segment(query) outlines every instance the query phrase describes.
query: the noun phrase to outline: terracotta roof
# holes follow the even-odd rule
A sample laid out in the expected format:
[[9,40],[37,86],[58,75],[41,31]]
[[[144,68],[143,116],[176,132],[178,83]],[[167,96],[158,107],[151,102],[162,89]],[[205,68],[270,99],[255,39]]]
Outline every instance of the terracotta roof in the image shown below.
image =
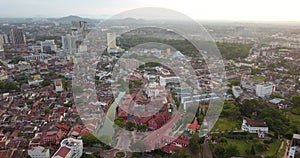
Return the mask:
[[67,147],[63,147],[59,148],[59,149],[54,156],[54,157],[57,156],[61,156],[62,158],[66,157],[68,153],[69,153],[71,149]]
[[247,123],[246,124],[252,127],[267,127],[266,123],[264,121],[258,120],[254,120],[247,117],[243,117],[244,121],[245,119]]
[[11,137],[17,137],[18,135],[21,131],[19,130],[14,130],[12,134],[11,133]]
[[177,146],[173,144],[170,144],[165,146],[161,149],[168,153],[170,153],[172,151],[179,150],[182,148],[179,146]]
[[188,128],[194,131],[201,129],[200,128],[200,124],[199,126],[197,118],[195,118],[192,124],[188,124],[187,127]]
[[118,117],[128,117],[128,113],[122,110],[120,110],[118,114]]

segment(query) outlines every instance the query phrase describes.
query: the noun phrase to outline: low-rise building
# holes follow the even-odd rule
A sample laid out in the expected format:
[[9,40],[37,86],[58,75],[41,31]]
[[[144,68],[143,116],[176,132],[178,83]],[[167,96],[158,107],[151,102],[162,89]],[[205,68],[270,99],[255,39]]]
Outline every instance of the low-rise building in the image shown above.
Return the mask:
[[61,79],[57,79],[57,81],[56,79],[54,83],[55,85],[55,90],[56,92],[60,92],[63,91],[63,87],[62,84],[63,86],[62,81]]
[[243,91],[240,86],[232,86],[232,91],[235,98],[238,98],[243,92]]
[[80,158],[82,156],[83,152],[83,144],[82,140],[80,140],[72,138],[67,138],[63,140],[62,140],[60,148],[58,149],[52,157],[53,158]]
[[47,149],[41,146],[36,146],[38,147],[32,147],[28,149],[28,155],[32,158],[50,158],[50,154],[49,149]]
[[300,151],[300,134],[295,134],[294,133],[293,138],[291,142],[291,146],[288,152],[288,158],[295,158],[296,153],[299,153]]
[[254,120],[247,117],[245,117],[244,116],[243,121],[241,128],[242,130],[250,133],[257,133],[259,138],[264,138],[265,133],[268,133],[269,128],[268,127],[266,123],[266,122],[258,120]]

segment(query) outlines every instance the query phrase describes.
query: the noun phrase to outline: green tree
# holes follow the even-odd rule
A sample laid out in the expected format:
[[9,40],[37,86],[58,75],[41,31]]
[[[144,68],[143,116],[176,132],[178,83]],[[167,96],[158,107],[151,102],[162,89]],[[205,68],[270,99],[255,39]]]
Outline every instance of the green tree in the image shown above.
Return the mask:
[[83,153],[84,154],[80,157],[83,158],[97,158],[95,155],[91,154],[87,154]]
[[45,114],[49,114],[50,112],[50,108],[46,108],[45,110]]
[[199,152],[200,146],[199,142],[200,140],[199,133],[197,132],[195,132],[195,135],[194,133],[192,137],[189,141],[189,150],[192,152],[190,153],[197,154]]
[[67,89],[71,87],[71,82],[67,82],[69,81],[65,82],[64,82],[62,86],[64,90],[69,90]]
[[254,146],[252,144],[251,149],[251,155],[255,155],[256,154]]
[[123,123],[123,119],[122,118],[118,118],[114,120],[114,124],[115,124],[120,127],[122,128],[126,125]]
[[148,127],[147,125],[143,124],[139,125],[139,123],[137,126],[137,130],[143,132],[147,131]]
[[48,86],[52,84],[51,80],[47,79],[44,80],[39,84],[43,87]]
[[240,110],[241,114],[245,116],[249,116],[249,117],[251,116],[254,111],[255,113],[256,105],[259,103],[255,100],[244,100],[242,104],[240,106]]
[[300,107],[300,94],[296,94],[292,96],[291,101],[294,105],[296,107]]
[[227,101],[225,101],[224,104],[223,109],[221,115],[222,116],[226,117],[237,118],[241,116],[241,114],[240,110],[234,103]]
[[174,158],[192,158],[192,157],[189,153],[182,150],[178,150],[176,151],[175,152],[172,156],[169,157]]
[[144,83],[140,80],[135,80],[133,81],[135,85],[139,85],[139,86],[143,84]]
[[83,144],[86,146],[92,146],[96,144],[100,144],[102,142],[92,134],[88,134],[83,136],[82,135]]
[[239,86],[240,84],[240,80],[230,80],[229,82],[231,86]]
[[126,130],[132,131],[136,128],[136,124],[132,122],[127,122],[125,125]]
[[221,137],[220,140],[221,143],[227,143],[227,138],[225,137]]
[[16,56],[18,57],[13,57],[9,63],[7,64],[18,64],[20,60],[21,61],[25,61],[26,60],[22,57],[20,56]]
[[221,145],[216,145],[214,149],[214,151],[215,157],[220,158],[225,158],[225,154],[226,154],[225,148]]
[[277,98],[286,99],[286,100],[288,99],[278,93],[273,93],[269,96],[272,98]]
[[240,154],[237,148],[237,146],[229,145],[230,146],[226,147],[226,157],[231,158],[229,157],[238,156]]
[[0,93],[15,92],[19,91],[20,90],[18,86],[16,86],[18,85],[12,82],[1,82],[0,80]]

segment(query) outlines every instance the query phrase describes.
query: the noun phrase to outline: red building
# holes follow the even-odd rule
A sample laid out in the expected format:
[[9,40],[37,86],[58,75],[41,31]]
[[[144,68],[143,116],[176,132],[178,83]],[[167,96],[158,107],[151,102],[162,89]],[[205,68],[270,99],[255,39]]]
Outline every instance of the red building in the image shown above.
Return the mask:
[[149,120],[147,126],[148,124],[148,130],[152,131],[157,129],[163,126],[171,117],[171,115],[168,111],[168,109],[166,105],[164,105],[162,109],[156,114],[154,115],[152,119]]
[[193,133],[199,130],[200,130],[200,124],[199,126],[198,121],[196,117],[193,122],[194,123],[188,124],[187,125],[187,131],[190,131],[188,132]]

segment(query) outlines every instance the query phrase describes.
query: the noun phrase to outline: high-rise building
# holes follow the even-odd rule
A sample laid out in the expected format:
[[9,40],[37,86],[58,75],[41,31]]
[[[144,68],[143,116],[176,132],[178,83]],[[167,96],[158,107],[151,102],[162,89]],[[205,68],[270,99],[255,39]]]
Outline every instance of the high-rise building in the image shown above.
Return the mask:
[[275,88],[274,84],[270,83],[265,83],[267,84],[260,84],[256,85],[256,95],[259,97],[263,97],[261,98],[271,95],[275,90]]
[[1,34],[0,37],[2,40],[3,44],[9,44],[10,42],[10,36],[6,34]]
[[10,35],[11,37],[11,43],[17,45],[21,45],[26,44],[26,41],[25,36],[22,29],[11,29]]
[[114,49],[117,48],[116,41],[116,33],[107,33],[107,48],[108,52],[110,49]]
[[88,32],[87,22],[85,21],[72,21],[72,26],[73,34],[76,34],[84,39],[86,36]]
[[83,144],[82,140],[80,140],[72,138],[67,138],[63,140],[62,140],[60,148],[56,151],[52,157],[53,158],[80,158],[82,156],[83,152]]
[[57,46],[54,41],[55,40],[46,40],[43,42],[41,42],[41,52],[48,53],[50,53],[52,51],[56,51],[57,50]]
[[3,45],[3,40],[4,39],[0,38],[0,52],[2,52],[4,50]]
[[73,35],[67,34],[66,36],[62,36],[62,46],[63,50],[67,53],[76,53],[77,51],[77,45],[76,43],[78,39],[78,37]]

